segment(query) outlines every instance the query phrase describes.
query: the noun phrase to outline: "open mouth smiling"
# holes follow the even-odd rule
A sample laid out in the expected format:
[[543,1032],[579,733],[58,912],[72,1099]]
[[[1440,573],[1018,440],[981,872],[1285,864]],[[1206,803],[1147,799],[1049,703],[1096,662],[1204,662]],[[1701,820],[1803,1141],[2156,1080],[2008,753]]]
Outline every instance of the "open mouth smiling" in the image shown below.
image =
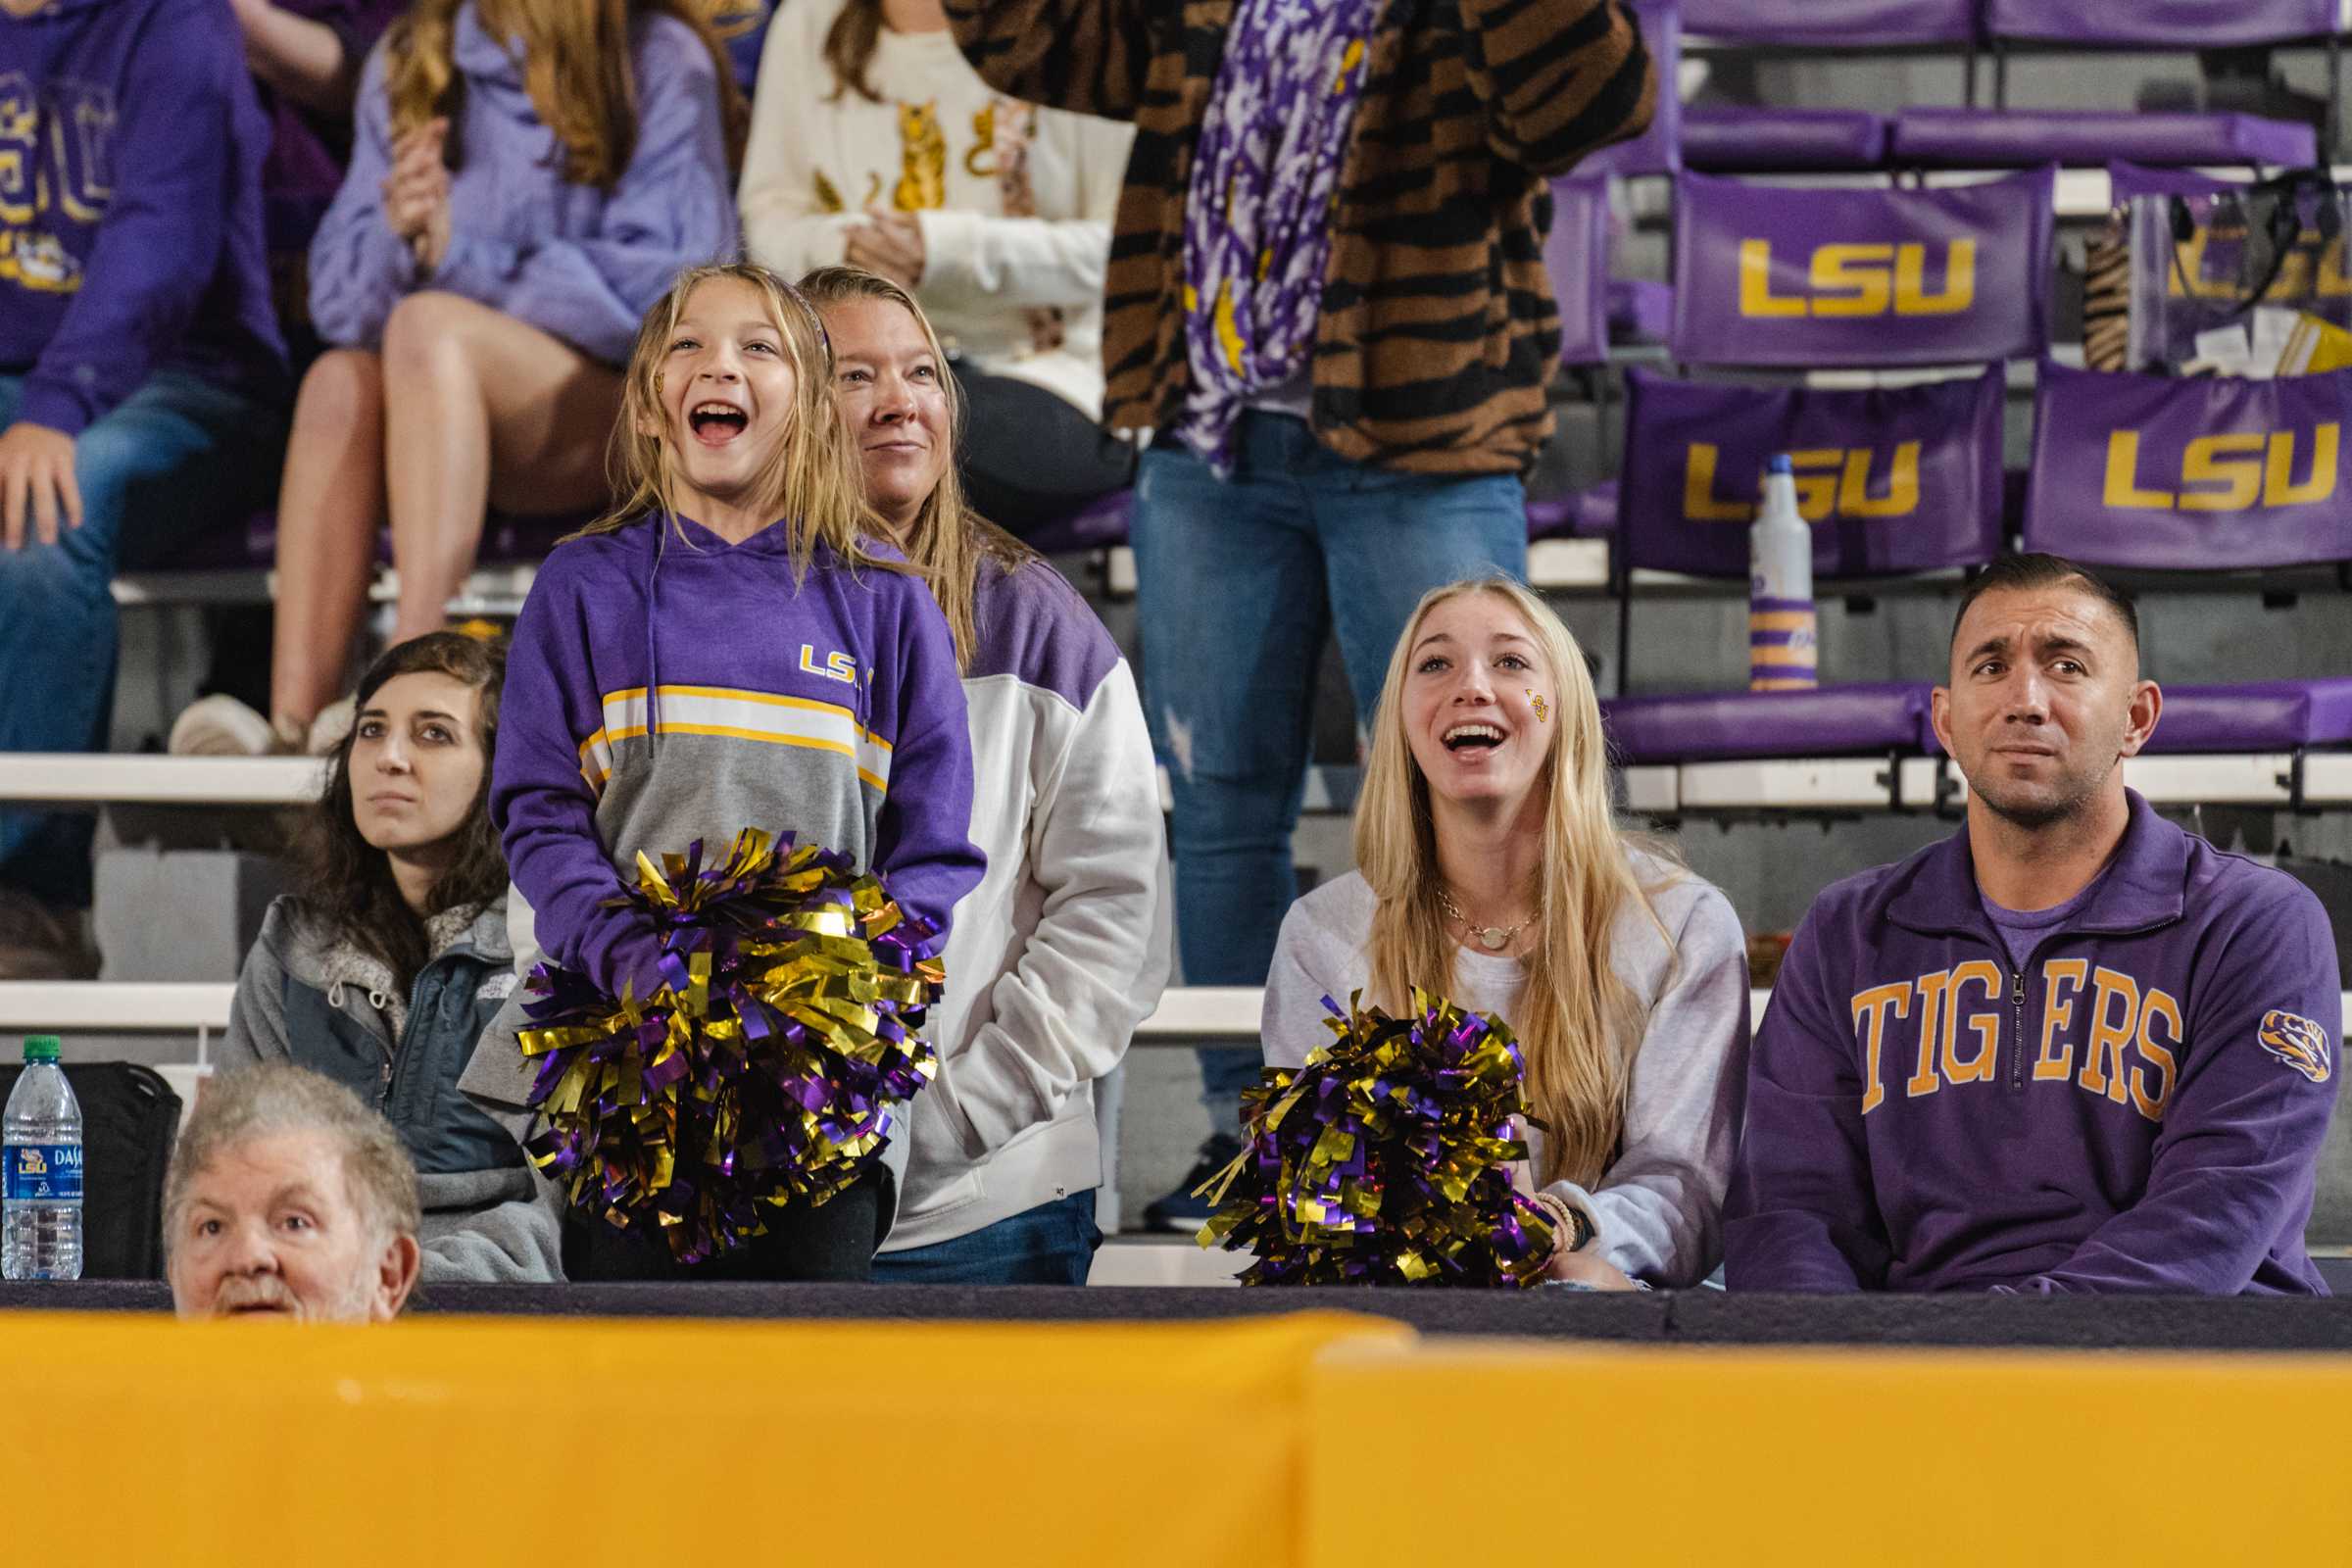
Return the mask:
[[1458,754],[1470,751],[1490,751],[1501,745],[1506,738],[1500,727],[1485,723],[1463,723],[1450,726],[1442,737],[1442,743],[1448,752]]
[[697,440],[711,446],[725,445],[748,427],[748,414],[733,405],[713,399],[695,404],[688,412],[689,428]]

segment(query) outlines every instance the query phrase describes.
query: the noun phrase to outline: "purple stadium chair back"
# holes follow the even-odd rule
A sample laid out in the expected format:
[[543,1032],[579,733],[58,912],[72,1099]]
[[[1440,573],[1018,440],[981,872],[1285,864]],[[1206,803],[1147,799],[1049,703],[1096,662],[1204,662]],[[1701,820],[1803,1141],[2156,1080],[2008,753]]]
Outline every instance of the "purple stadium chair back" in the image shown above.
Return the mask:
[[2352,561],[2352,512],[2343,489],[2343,429],[2352,412],[2352,370],[2278,379],[2179,378],[2077,370],[2046,362],[2040,368],[2033,462],[2024,530],[2025,546],[2109,566],[2202,571]]
[[1673,353],[1685,363],[1784,367],[1951,365],[2035,355],[2048,343],[2054,169],[1961,187],[1912,190],[1767,186],[1687,172],[1677,184]]
[[1606,179],[1580,175],[1552,180],[1553,219],[1544,242],[1544,261],[1561,318],[1561,362],[1573,365],[1595,365],[1608,358],[1609,254],[1609,211]]
[[[2352,269],[2347,269],[2347,236],[2352,236],[2352,193],[2301,187],[2291,192],[2184,171],[2154,170],[2120,162],[2108,166],[2114,202],[2128,211],[2132,271],[2127,367],[2154,370],[2196,358],[2198,334],[2246,322],[2246,294],[2266,272],[2272,219],[2284,203],[2292,201],[2298,220],[2295,237],[2258,303],[2308,314],[2341,327],[2352,327]],[[2334,238],[2326,235],[2322,205],[2335,206]],[[2174,231],[2177,217],[2191,225],[2185,240]]]
[[1629,420],[1621,486],[1619,531],[1629,564],[1712,577],[1745,578],[1748,569],[1747,533],[1768,458],[1779,452],[1794,457],[1800,510],[1814,525],[1815,573],[1828,579],[1892,575],[1983,564],[2000,547],[2002,372],[1997,366],[1980,376],[1908,387],[1844,390],[1692,383],[1639,369],[1629,371]]

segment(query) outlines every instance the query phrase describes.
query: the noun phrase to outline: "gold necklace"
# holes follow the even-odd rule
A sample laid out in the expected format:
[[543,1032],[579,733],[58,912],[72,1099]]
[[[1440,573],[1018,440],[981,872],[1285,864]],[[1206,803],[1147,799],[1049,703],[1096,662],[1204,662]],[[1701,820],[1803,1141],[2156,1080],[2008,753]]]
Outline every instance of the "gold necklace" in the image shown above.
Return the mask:
[[1437,890],[1440,901],[1446,912],[1491,952],[1498,952],[1505,948],[1512,938],[1538,918],[1540,908],[1510,927],[1480,926],[1465,914],[1444,887]]

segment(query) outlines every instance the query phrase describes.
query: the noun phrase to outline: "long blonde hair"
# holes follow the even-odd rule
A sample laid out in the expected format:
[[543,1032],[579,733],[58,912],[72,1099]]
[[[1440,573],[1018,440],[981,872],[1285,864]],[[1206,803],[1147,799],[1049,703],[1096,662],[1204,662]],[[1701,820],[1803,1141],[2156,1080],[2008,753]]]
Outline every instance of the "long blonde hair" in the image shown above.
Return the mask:
[[817,312],[776,274],[755,264],[734,261],[682,270],[641,322],[625,370],[621,404],[609,455],[609,477],[616,502],[611,511],[570,538],[612,532],[652,514],[675,518],[677,489],[666,412],[662,404],[662,363],[693,291],[708,281],[730,278],[749,284],[761,295],[795,375],[794,394],[787,426],[755,479],[760,513],[788,522],[795,576],[804,576],[820,542],[845,564],[906,570],[898,563],[874,557],[866,541],[882,532],[880,521],[864,501],[861,471],[833,401],[831,353]]
[[[564,178],[576,183],[610,190],[633,158],[639,126],[639,104],[628,40],[629,22],[641,12],[671,16],[691,28],[712,57],[730,171],[740,165],[750,116],[727,54],[709,25],[707,5],[696,0],[419,0],[386,32],[386,77],[392,134],[397,137],[440,115],[461,125],[464,80],[454,62],[456,16],[470,2],[485,33],[516,47],[526,89],[540,122],[552,131],[564,152]],[[453,136],[447,158],[454,169],[463,155]]]
[[1428,784],[1408,746],[1402,703],[1411,651],[1431,611],[1453,598],[1475,594],[1499,597],[1517,610],[1549,671],[1557,696],[1550,751],[1538,785],[1544,801],[1544,846],[1534,895],[1541,938],[1526,958],[1526,981],[1512,1024],[1524,1054],[1529,1101],[1546,1134],[1542,1180],[1593,1184],[1614,1157],[1622,1133],[1626,1094],[1642,1025],[1641,1002],[1614,972],[1609,961],[1614,922],[1629,904],[1658,921],[1611,807],[1597,700],[1585,660],[1568,629],[1540,598],[1516,582],[1500,576],[1455,582],[1433,590],[1420,600],[1392,655],[1370,737],[1370,754],[1353,822],[1353,857],[1378,902],[1368,945],[1373,1000],[1394,1011],[1405,1006],[1413,984],[1447,993],[1454,984],[1457,944],[1447,930]]
[[950,463],[899,544],[910,562],[924,576],[952,630],[959,669],[969,668],[977,635],[975,604],[978,570],[991,560],[1008,574],[1042,559],[1035,551],[971,509],[961,487],[954,458],[962,441],[963,399],[943,347],[924,312],[906,290],[883,276],[849,267],[825,267],[807,272],[798,286],[820,314],[852,301],[892,302],[908,313],[925,336],[947,399]]

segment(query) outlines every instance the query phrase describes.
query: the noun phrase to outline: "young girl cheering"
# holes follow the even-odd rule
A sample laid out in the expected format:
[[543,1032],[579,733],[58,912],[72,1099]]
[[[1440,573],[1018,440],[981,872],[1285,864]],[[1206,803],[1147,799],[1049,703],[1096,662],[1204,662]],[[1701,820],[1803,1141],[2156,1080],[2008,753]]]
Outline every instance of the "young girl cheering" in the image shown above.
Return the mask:
[[[967,839],[973,783],[966,710],[949,627],[921,581],[890,547],[866,539],[873,520],[830,393],[831,359],[814,313],[766,270],[739,263],[685,271],[645,319],[628,365],[615,453],[625,499],[615,512],[558,548],[540,571],[514,635],[492,801],[518,895],[511,918],[518,954],[537,949],[613,995],[649,996],[661,985],[656,932],[617,900],[640,853],[723,852],[745,827],[790,832],[884,876],[901,907],[946,931],[956,903],[981,880],[983,857]],[[896,1177],[879,1168],[818,1208],[797,1201],[768,1217],[766,1235],[705,1265],[677,1265],[662,1238],[594,1221],[575,1225],[564,1259],[572,1278],[862,1279],[892,1215]],[[464,1086],[487,1101],[522,1106],[532,1074],[503,1028],[487,1036]],[[906,1139],[895,1138],[884,1157],[903,1170]]]

